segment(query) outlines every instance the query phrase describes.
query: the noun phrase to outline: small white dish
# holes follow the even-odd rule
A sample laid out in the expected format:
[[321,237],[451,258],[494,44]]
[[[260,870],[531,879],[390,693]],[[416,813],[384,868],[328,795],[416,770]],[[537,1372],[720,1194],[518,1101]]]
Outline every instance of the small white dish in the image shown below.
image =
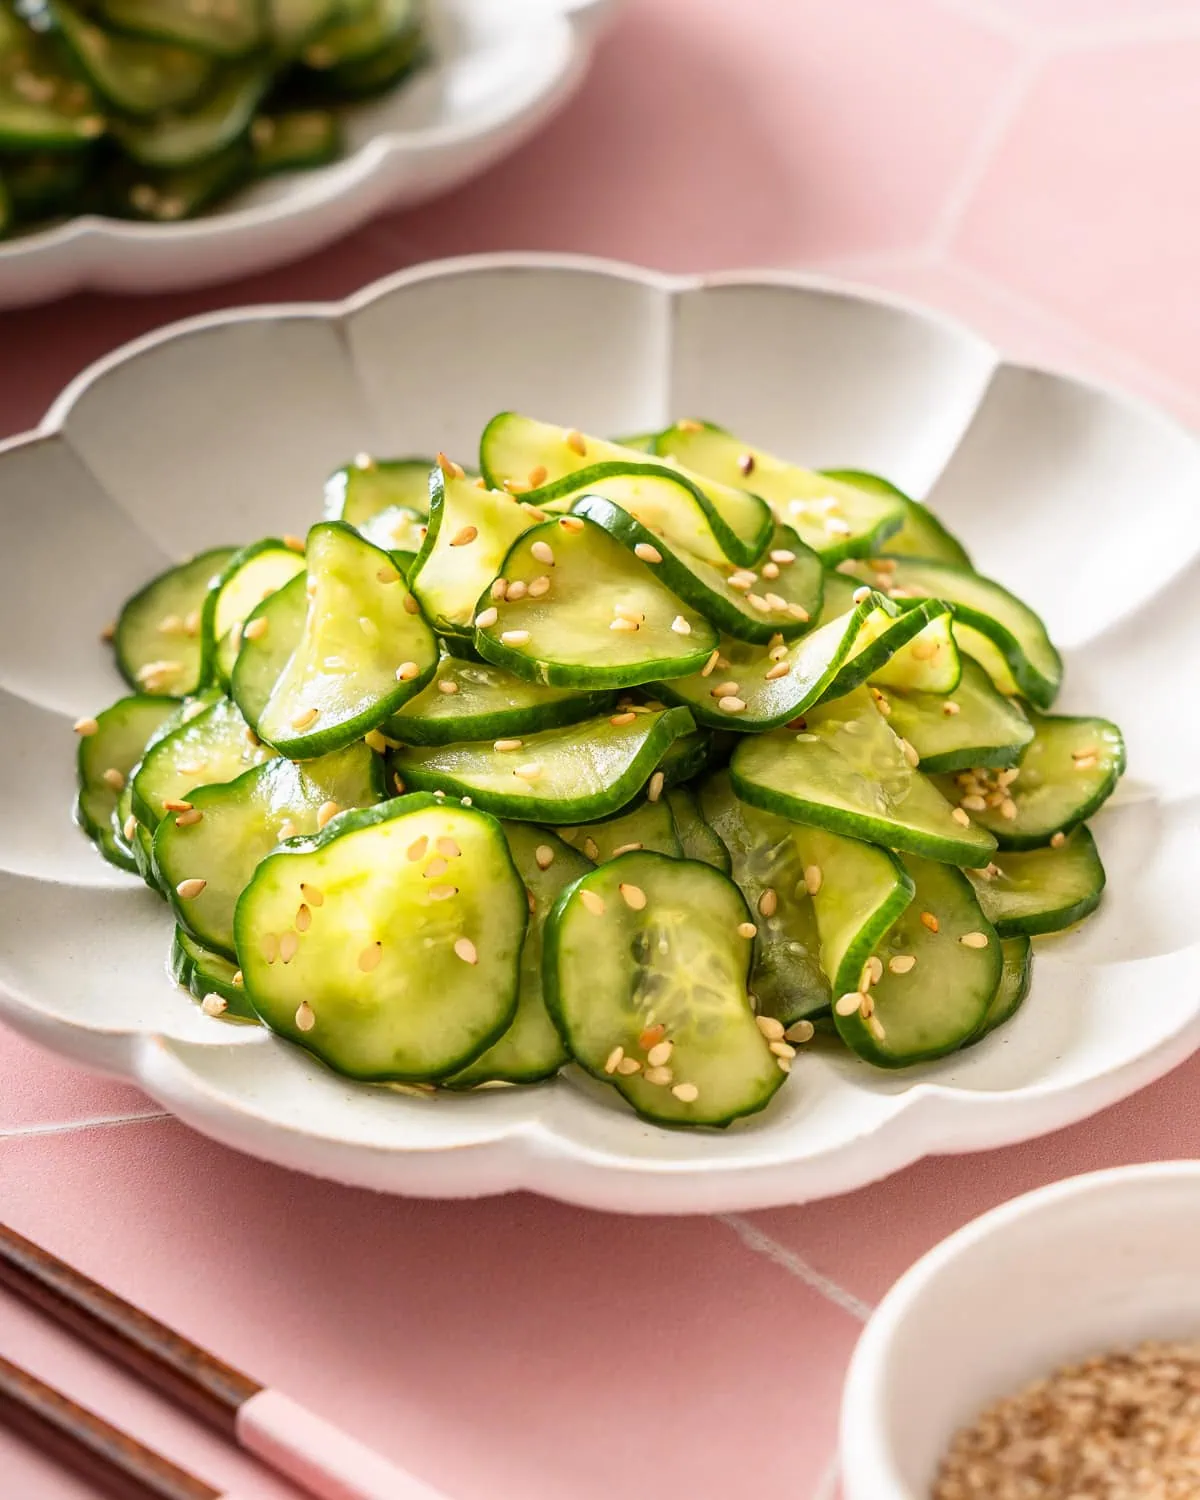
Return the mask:
[[1067,1364],[1149,1340],[1182,1341],[1200,1337],[1200,1278],[1197,1274],[1197,1246],[1200,1242],[1200,1161],[1135,1166],[1077,1177],[1028,1194],[985,1214],[945,1240],[904,1275],[879,1306],[860,1340],[847,1376],[841,1420],[841,1460],[845,1500],[929,1500],[937,1468],[955,1432],[975,1419],[988,1405]]
[[[291,1167],[390,1192],[458,1197],[527,1188],[598,1208],[648,1212],[740,1210],[843,1193],[934,1152],[972,1151],[1028,1138],[1082,1118],[1162,1075],[1200,1044],[1200,701],[1180,677],[1200,655],[1200,452],[1193,437],[1145,405],[1091,385],[1008,364],[967,328],[904,303],[817,278],[765,272],[681,279],[583,258],[500,255],[405,270],[340,305],[254,308],[208,315],[151,334],[110,355],[70,384],[38,430],[0,447],[0,552],[11,584],[0,592],[0,1017],[59,1052],[132,1079],[188,1123],[232,1145]],[[646,1125],[603,1088],[572,1082],[421,1100],[342,1080],[271,1034],[209,1019],[165,978],[169,915],[138,881],[104,864],[69,820],[76,748],[69,724],[124,692],[97,632],[125,598],[171,560],[205,547],[304,529],[318,514],[325,475],[356,452],[474,454],[482,425],[499,409],[520,409],[601,434],[647,430],[687,412],[719,418],[752,441],[818,467],[866,467],[931,500],[982,563],[1040,610],[1067,657],[1063,710],[1107,714],[1126,730],[1131,773],[1094,828],[1110,878],[1103,907],[1080,931],[1038,944],[1033,993],[1017,1017],[980,1045],[940,1062],[890,1074],[828,1048],[808,1049],[767,1111],[724,1132],[677,1132]]]
[[462,184],[520,145],[564,103],[585,74],[597,36],[621,0],[435,0],[430,6],[434,61],[391,94],[346,112],[347,154],[326,167],[278,176],[249,188],[200,218],[169,224],[148,224],[87,215],[0,242],[0,308],[35,303],[83,289],[145,294],[200,286],[260,271],[320,249],[382,212],[413,206]]

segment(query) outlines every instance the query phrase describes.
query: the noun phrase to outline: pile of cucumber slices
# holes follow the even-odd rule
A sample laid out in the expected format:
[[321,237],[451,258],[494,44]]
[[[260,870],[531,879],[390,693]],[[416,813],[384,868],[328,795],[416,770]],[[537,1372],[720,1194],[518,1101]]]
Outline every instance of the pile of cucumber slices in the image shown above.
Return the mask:
[[1062,664],[1035,613],[983,574],[927,508],[864,472],[812,473],[696,420],[619,443],[504,412],[483,431],[477,477],[448,459],[355,460],[328,481],[325,518],[307,534],[210,551],[170,569],[125,603],[112,633],[118,667],[136,692],[79,725],[79,820],[108,860],[142,875],[176,917],[171,970],[211,1014],[264,1024],[350,1078],[433,1090],[537,1082],[573,1061],[655,1122],[715,1126],[765,1107],[805,1046],[841,1043],[869,1065],[895,1069],[973,1044],[1018,1009],[1030,985],[1031,936],[1069,927],[1097,907],[1105,874],[1085,821],[1111,794],[1125,763],[1120,731],[1104,719],[1052,715]]
[[391,89],[424,58],[425,34],[417,0],[0,0],[0,237],[16,228],[86,212],[166,223],[194,215],[241,185],[272,173],[325,164],[342,150],[338,106]]

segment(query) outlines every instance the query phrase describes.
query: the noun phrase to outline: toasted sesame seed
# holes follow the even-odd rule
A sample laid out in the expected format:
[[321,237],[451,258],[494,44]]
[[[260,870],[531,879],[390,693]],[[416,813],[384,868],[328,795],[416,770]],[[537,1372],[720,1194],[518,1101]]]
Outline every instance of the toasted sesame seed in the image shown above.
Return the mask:
[[1012,798],[1004,798],[1000,804],[1000,811],[1003,818],[1010,821],[1015,820],[1018,814],[1018,810],[1017,805]]
[[181,827],[192,826],[203,820],[205,814],[199,809],[189,808],[179,813],[175,820],[176,826]]
[[126,842],[131,842],[136,833],[138,823],[135,815],[131,814],[125,819],[123,826],[123,832]]
[[310,906],[317,907],[323,905],[325,899],[323,890],[313,884],[302,882],[300,886],[300,890],[305,900]]
[[907,739],[900,737],[899,742],[900,747],[905,759],[911,767],[918,767],[920,759],[919,754],[915,748]]
[[403,607],[405,611],[411,615],[417,615],[420,611],[420,606],[416,598],[411,594],[406,594],[403,601]]
[[305,1000],[298,1007],[295,1013],[294,1019],[296,1027],[303,1032],[311,1031],[316,1023],[315,1013],[310,1004]]
[[970,827],[971,821],[968,813],[961,807],[956,807],[952,809],[951,815],[955,822],[964,827]]
[[776,913],[778,905],[778,897],[774,888],[767,887],[761,894],[757,904],[757,908],[760,915],[768,919]]
[[641,1062],[637,1058],[624,1057],[618,1065],[616,1071],[623,1076],[630,1076],[640,1071],[642,1066]]
[[573,516],[564,516],[559,519],[558,524],[565,531],[575,533],[582,532],[585,528],[585,523],[581,518]]
[[979,932],[970,932],[961,936],[959,942],[964,946],[974,949],[983,949],[988,947],[989,939],[986,934]]
[[603,915],[606,908],[603,898],[593,891],[585,889],[580,892],[581,902],[587,911],[596,916]]
[[718,701],[718,708],[723,712],[731,714],[743,713],[747,706],[744,700],[735,696],[727,695],[721,697]]
[[802,1019],[789,1026],[785,1033],[785,1038],[795,1044],[802,1044],[812,1040],[815,1035],[815,1028],[812,1022],[806,1019]]
[[382,959],[382,943],[377,940],[361,950],[357,959],[358,968],[364,972],[370,972],[378,967]]
[[437,684],[438,691],[444,695],[448,696],[452,696],[458,693],[459,689],[459,685],[456,681],[448,679],[440,679]]
[[163,800],[163,807],[166,812],[186,812],[192,809],[193,804],[191,802],[181,799],[168,798]]
[[398,582],[400,576],[394,567],[389,566],[385,566],[378,569],[376,573],[376,577],[378,582],[383,585],[392,585]]
[[336,801],[326,800],[319,808],[317,814],[317,824],[318,830],[323,829],[333,817],[340,813],[342,809]]
[[117,767],[108,767],[101,774],[101,779],[112,791],[121,792],[124,788],[126,779],[124,774]]
[[699,1096],[699,1089],[694,1083],[682,1082],[673,1086],[671,1090],[673,1096],[681,1102],[688,1104],[695,1102]]
[[612,726],[620,727],[635,722],[638,716],[637,714],[631,711],[626,711],[621,713],[611,716],[609,721]]
[[435,901],[440,901],[454,898],[458,893],[458,888],[452,885],[444,884],[431,887],[428,892],[429,898]]
[[624,1048],[618,1044],[607,1056],[604,1066],[605,1074],[615,1074],[624,1058]]
[[506,580],[501,577],[493,581],[490,590],[490,594],[492,598],[498,602],[502,602],[506,599],[507,584]]
[[551,846],[542,844],[536,847],[534,857],[539,869],[546,870],[553,863],[555,856],[555,850]]
[[674,1049],[671,1041],[666,1038],[652,1045],[647,1051],[646,1062],[651,1067],[658,1067],[665,1066],[669,1061]]
[[644,846],[640,840],[616,846],[612,853],[612,857],[615,858],[625,853],[641,850]]
[[753,592],[751,592],[746,595],[747,602],[758,612],[763,613],[769,612],[770,607],[766,599],[762,596]]
[[533,781],[537,779],[543,774],[544,766],[539,762],[528,762],[514,768],[514,775],[526,781]]
[[658,548],[647,542],[640,542],[635,545],[634,552],[638,559],[649,564],[658,564],[662,562],[662,555]]
[[770,609],[777,611],[786,611],[789,606],[788,601],[777,594],[768,592],[765,596],[766,602]]
[[768,580],[773,581],[779,578],[780,574],[779,564],[769,561],[760,567],[760,573],[762,577]]
[[749,921],[745,921],[738,924],[736,928],[737,935],[745,939],[753,939],[757,934],[757,925]]
[[844,993],[838,999],[834,1008],[837,1015],[845,1018],[857,1013],[861,1004],[862,996],[858,991]]
[[1053,834],[1050,840],[1050,847],[1057,849],[1063,847],[1066,842],[1066,834],[1060,830]]
[[804,871],[804,879],[806,889],[810,895],[815,895],[820,891],[823,879],[823,873],[819,865],[813,864],[806,867]]
[[961,711],[960,705],[956,702],[952,700],[946,700],[942,705],[942,711],[943,715],[949,717],[958,715]]
[[745,592],[752,589],[758,577],[754,572],[747,570],[737,570],[729,575],[727,582],[730,587],[741,592]]
[[637,911],[645,909],[647,902],[646,894],[639,886],[629,883],[620,883],[619,891],[627,906],[631,909]]
[[917,961],[915,955],[905,954],[896,954],[888,960],[888,969],[892,974],[901,975],[910,972],[915,966]]
[[969,812],[977,812],[986,810],[987,804],[985,798],[977,794],[969,794],[962,797],[960,803],[961,808]]
[[860,980],[859,990],[864,992],[872,985],[877,983],[882,979],[883,971],[883,963],[877,955],[871,954],[864,963]]
[[436,463],[446,479],[461,479],[465,477],[465,472],[463,468],[451,459],[443,452],[439,451],[436,457]]
[[175,888],[177,896],[182,900],[192,900],[199,896],[206,887],[207,880],[199,878],[189,878],[179,882]]
[[764,674],[765,680],[771,681],[780,679],[790,674],[791,666],[789,662],[781,659],[768,669]]
[[501,642],[506,645],[512,647],[525,646],[531,638],[529,630],[509,630],[501,633]]
[[586,440],[579,431],[572,429],[565,434],[564,440],[567,446],[580,456],[586,456],[587,452]]
[[509,479],[503,480],[503,489],[510,495],[514,496],[528,494],[532,487],[527,481]]
[[648,784],[647,798],[651,802],[656,802],[661,795],[665,781],[665,774],[661,771],[656,771],[651,777]]
[[796,603],[793,603],[788,605],[788,613],[792,618],[802,622],[807,622],[810,618],[810,612],[802,606]]
[[497,739],[493,745],[494,750],[501,753],[514,751],[522,747],[523,741],[517,737],[513,739]]
[[204,996],[200,1007],[203,1013],[211,1017],[219,1017],[227,1010],[227,1002],[222,996],[211,993]]
[[278,839],[285,840],[297,836],[299,830],[295,822],[289,819],[282,824],[278,831]]
[[755,1020],[757,1027],[764,1038],[771,1042],[783,1039],[785,1032],[784,1026],[777,1018],[765,1015],[756,1015]]
[[666,1027],[661,1023],[654,1023],[646,1027],[638,1037],[638,1046],[644,1051],[648,1051],[666,1036]]
[[790,1059],[796,1056],[796,1048],[786,1041],[781,1039],[769,1042],[769,1050],[778,1057],[786,1058]]
[[291,719],[291,727],[299,731],[305,729],[317,721],[320,712],[317,707],[310,707],[301,711]]
[[864,602],[870,597],[872,590],[867,584],[855,589],[852,595],[852,600],[856,605]]
[[671,1084],[674,1076],[672,1070],[666,1066],[650,1066],[645,1069],[643,1076],[647,1083],[658,1086],[666,1086]]
[[553,550],[549,544],[543,540],[538,540],[532,544],[530,550],[531,554],[536,560],[549,566],[553,566],[555,561]]
[[365,744],[376,753],[384,754],[388,747],[388,740],[377,730],[370,730],[363,736]]
[[303,538],[293,534],[284,534],[281,539],[285,547],[291,550],[301,553],[305,551],[305,542]]
[[920,921],[929,931],[935,934],[939,932],[940,926],[938,918],[932,913],[925,911],[920,914]]
[[165,635],[180,635],[186,633],[182,617],[177,614],[171,614],[163,617],[156,626],[157,633]]
[[795,562],[796,555],[791,549],[773,549],[769,555],[772,562],[783,565],[788,565]]

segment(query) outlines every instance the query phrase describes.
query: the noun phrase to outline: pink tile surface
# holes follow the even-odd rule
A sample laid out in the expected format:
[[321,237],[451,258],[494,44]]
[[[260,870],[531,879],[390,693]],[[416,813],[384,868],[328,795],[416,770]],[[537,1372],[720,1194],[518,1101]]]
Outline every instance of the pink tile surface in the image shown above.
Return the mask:
[[[220,1150],[168,1122],[93,1123],[153,1109],[135,1090],[87,1076],[0,1031],[0,1216],[265,1378],[277,1381],[461,1500],[671,1496],[835,1500],[830,1459],[839,1386],[860,1314],[919,1253],[974,1214],[1022,1190],[1081,1169],[1200,1152],[1197,1061],[1095,1120],[1030,1146],[926,1163],[845,1199],[733,1221],[619,1221],[526,1198],[448,1205],[388,1201],[291,1176]],[[1014,356],[1125,384],[1194,422],[1200,414],[1197,166],[1200,4],[1193,0],[747,0],[632,0],[590,80],[553,129],[473,187],[411,215],[390,217],[327,252],[268,276],[191,295],[142,301],[85,297],[0,318],[0,437],[33,422],[68,378],[96,355],[159,323],[219,305],[338,296],[422,255],[507,247],[585,250],[682,270],[769,264],[817,267],[930,303],[966,319]],[[10,1302],[0,1301],[0,1348],[215,1481],[240,1484],[249,1500],[283,1500],[286,1490]],[[0,1432],[0,1494],[19,1500],[80,1500],[90,1492]]]

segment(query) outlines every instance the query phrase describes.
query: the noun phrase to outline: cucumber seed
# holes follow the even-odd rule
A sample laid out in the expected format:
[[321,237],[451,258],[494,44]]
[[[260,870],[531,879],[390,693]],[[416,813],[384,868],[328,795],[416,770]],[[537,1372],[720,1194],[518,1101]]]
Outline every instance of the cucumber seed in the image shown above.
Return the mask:
[[622,883],[618,886],[620,894],[628,907],[633,910],[640,911],[645,909],[647,902],[647,897],[642,888],[634,884]]
[[543,540],[538,540],[532,544],[530,550],[531,554],[536,560],[549,566],[554,566],[554,554],[550,545]]

